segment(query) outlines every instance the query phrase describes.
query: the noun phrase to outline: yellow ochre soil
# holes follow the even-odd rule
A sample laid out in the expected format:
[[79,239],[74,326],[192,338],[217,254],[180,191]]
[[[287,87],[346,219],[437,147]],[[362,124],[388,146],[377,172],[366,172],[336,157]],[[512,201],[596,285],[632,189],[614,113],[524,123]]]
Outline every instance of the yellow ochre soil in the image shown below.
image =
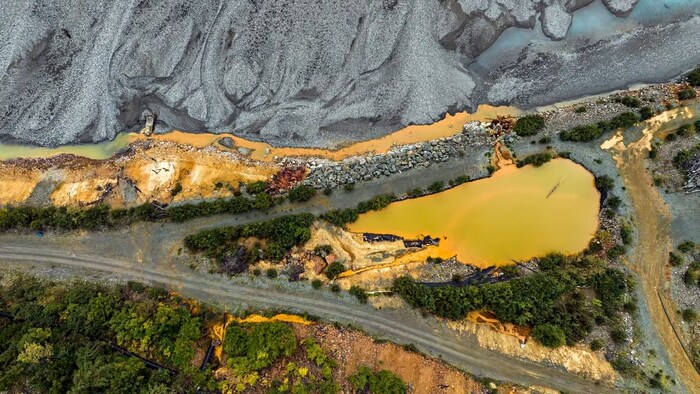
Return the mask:
[[480,346],[492,350],[512,356],[539,362],[547,362],[561,366],[570,372],[582,375],[588,378],[608,383],[613,383],[619,379],[619,375],[605,359],[601,353],[593,352],[584,345],[570,346],[564,346],[554,349],[546,347],[534,341],[529,341],[522,348],[520,342],[515,336],[495,331],[485,324],[478,324],[465,320],[463,321],[448,321],[447,326],[460,332],[474,334]]
[[[61,206],[79,206],[103,202],[115,207],[131,206],[154,200],[166,203],[202,198],[230,196],[239,187],[239,183],[260,180],[269,180],[272,175],[279,171],[279,167],[271,163],[260,163],[212,146],[198,149],[191,146],[161,141],[135,142],[123,153],[106,160],[93,160],[71,155],[62,155],[39,159],[19,159],[0,162],[0,205],[24,203],[36,191],[47,188],[49,202]],[[178,183],[182,186],[182,191],[173,197],[171,192]]]

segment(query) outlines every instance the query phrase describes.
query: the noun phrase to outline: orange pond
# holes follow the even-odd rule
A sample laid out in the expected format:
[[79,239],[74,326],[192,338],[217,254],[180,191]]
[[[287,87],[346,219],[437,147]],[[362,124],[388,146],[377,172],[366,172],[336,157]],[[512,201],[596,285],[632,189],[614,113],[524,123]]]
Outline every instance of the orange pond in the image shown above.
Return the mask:
[[434,257],[448,258],[456,256],[459,261],[481,267],[496,265],[507,265],[551,252],[576,253],[584,250],[597,229],[600,195],[594,185],[594,176],[580,165],[565,159],[555,159],[539,168],[509,166],[494,173],[492,177],[467,183],[437,194],[397,202],[382,210],[364,214],[350,226],[350,231],[393,234],[412,239],[427,235],[440,238],[440,246],[434,249]]
[[169,141],[199,147],[205,147],[213,144],[222,137],[230,137],[234,141],[235,149],[241,147],[251,150],[250,157],[255,160],[270,161],[277,157],[293,157],[303,156],[322,157],[334,160],[341,160],[348,157],[371,153],[382,153],[390,150],[393,146],[411,144],[450,136],[460,133],[464,124],[471,121],[485,121],[493,119],[500,115],[517,115],[521,112],[515,107],[495,107],[487,105],[480,105],[475,113],[460,112],[454,115],[447,114],[444,119],[428,125],[412,125],[380,138],[355,143],[346,147],[335,150],[312,148],[298,148],[274,147],[265,143],[251,141],[229,134],[194,133],[175,131],[149,137],[134,133],[120,133],[115,140],[92,144],[67,145],[54,148],[6,144],[0,143],[0,160],[22,157],[47,157],[62,153],[70,153],[80,156],[101,160],[111,157],[132,142],[149,139],[163,141]]

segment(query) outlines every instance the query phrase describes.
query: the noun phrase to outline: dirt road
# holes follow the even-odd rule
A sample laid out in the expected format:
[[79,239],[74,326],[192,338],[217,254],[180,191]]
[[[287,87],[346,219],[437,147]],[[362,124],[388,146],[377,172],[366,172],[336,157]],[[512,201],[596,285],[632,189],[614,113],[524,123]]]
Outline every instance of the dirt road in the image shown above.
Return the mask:
[[693,366],[684,349],[673,327],[679,327],[678,318],[673,308],[667,314],[664,310],[664,303],[668,309],[670,304],[666,301],[670,282],[665,279],[667,264],[672,245],[671,238],[671,215],[669,209],[653,184],[653,180],[645,167],[644,159],[648,152],[644,139],[632,143],[622,151],[618,151],[616,155],[619,171],[632,205],[632,211],[638,234],[638,239],[630,261],[630,268],[638,274],[647,309],[656,336],[667,353],[668,358],[686,391],[690,393],[700,393],[700,376]]
[[412,343],[425,352],[474,374],[522,384],[549,387],[569,392],[586,393],[616,392],[610,388],[600,386],[583,378],[539,364],[516,359],[481,348],[473,340],[459,335],[447,329],[435,320],[422,318],[418,314],[407,311],[378,311],[368,306],[358,304],[352,297],[339,297],[327,291],[314,291],[303,285],[286,287],[256,283],[244,278],[233,279],[192,271],[184,267],[171,265],[167,262],[145,261],[141,263],[80,254],[70,251],[66,243],[54,242],[43,245],[8,246],[6,241],[0,248],[0,262],[6,267],[23,271],[40,271],[49,267],[69,269],[83,277],[99,272],[103,278],[131,279],[166,285],[177,290],[184,295],[238,310],[246,307],[279,308],[316,315],[328,320],[357,325],[371,333],[400,343]]

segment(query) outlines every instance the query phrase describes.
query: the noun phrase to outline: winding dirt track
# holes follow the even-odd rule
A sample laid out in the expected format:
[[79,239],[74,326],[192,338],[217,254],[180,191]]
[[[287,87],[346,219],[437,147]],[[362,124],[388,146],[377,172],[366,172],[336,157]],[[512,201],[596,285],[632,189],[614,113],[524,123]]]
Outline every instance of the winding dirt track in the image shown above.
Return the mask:
[[549,387],[569,392],[586,393],[598,393],[617,392],[613,389],[598,385],[586,379],[539,364],[515,359],[481,348],[472,341],[447,330],[435,321],[421,318],[415,314],[409,315],[405,312],[377,311],[370,307],[357,304],[353,299],[334,296],[323,292],[272,287],[265,288],[250,282],[234,281],[223,277],[189,271],[171,270],[167,267],[156,263],[135,263],[114,259],[77,254],[52,247],[42,248],[35,245],[28,247],[13,247],[4,242],[0,249],[0,262],[11,269],[30,270],[51,267],[67,267],[82,273],[97,272],[122,279],[135,279],[168,285],[177,289],[184,295],[221,305],[247,305],[307,312],[329,320],[358,325],[370,332],[400,343],[413,343],[420,349],[471,373],[488,376],[495,379],[516,382],[520,384]]
[[624,151],[618,153],[618,167],[632,205],[634,218],[638,233],[638,240],[631,261],[630,268],[637,272],[656,335],[667,353],[669,360],[688,393],[700,393],[700,376],[688,356],[679,337],[673,328],[680,326],[673,308],[666,314],[664,302],[669,284],[665,277],[665,272],[671,248],[671,213],[654,185],[651,177],[645,167],[644,158],[647,153],[646,145],[640,141],[632,144]]

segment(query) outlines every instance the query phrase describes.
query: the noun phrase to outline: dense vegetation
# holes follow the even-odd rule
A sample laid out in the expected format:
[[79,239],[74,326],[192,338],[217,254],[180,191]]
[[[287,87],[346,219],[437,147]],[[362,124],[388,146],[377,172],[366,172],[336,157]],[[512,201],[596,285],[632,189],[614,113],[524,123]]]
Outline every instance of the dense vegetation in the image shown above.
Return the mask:
[[361,366],[356,374],[352,375],[348,379],[357,393],[386,394],[403,394],[407,392],[407,386],[401,379],[389,371],[385,370],[374,373],[368,366]]
[[49,206],[43,207],[27,206],[23,205],[19,206],[0,208],[0,231],[15,229],[48,230],[74,230],[78,229],[93,230],[130,224],[141,221],[168,221],[183,222],[194,218],[222,214],[240,214],[256,209],[263,210],[267,209],[275,204],[275,200],[267,194],[261,193],[252,198],[239,196],[226,199],[220,199],[192,204],[185,204],[163,208],[154,203],[147,203],[127,209],[113,208],[103,204],[96,205],[88,208],[76,208]]
[[306,185],[299,185],[288,192],[288,197],[291,202],[304,202],[309,200],[316,195],[316,191],[313,187]]
[[536,134],[544,127],[545,123],[544,119],[541,115],[533,114],[532,115],[528,115],[518,118],[513,128],[513,130],[517,135],[522,136],[531,136]]
[[328,212],[322,215],[321,218],[339,227],[342,227],[357,220],[361,214],[382,209],[398,199],[392,194],[383,194],[375,197],[370,200],[359,203],[356,208],[339,209]]
[[550,161],[551,159],[555,157],[553,153],[549,151],[541,152],[529,155],[522,159],[517,161],[517,167],[521,167],[532,164],[535,167],[539,167]]
[[698,68],[693,71],[687,76],[688,83],[693,86],[700,86],[700,68]]
[[[189,393],[240,392],[253,388],[269,393],[330,394],[340,392],[340,384],[333,381],[333,372],[338,367],[311,335],[300,339],[291,325],[279,322],[265,322],[252,324],[231,322],[226,328],[221,361],[231,371],[215,377],[212,371],[220,366],[219,359],[212,356],[205,371],[199,371],[203,356],[210,343],[209,326],[221,323],[222,317],[220,312],[167,293],[163,288],[147,287],[134,282],[121,286],[109,287],[81,282],[68,284],[47,283],[30,277],[0,277],[0,311],[13,317],[0,316],[0,391],[13,393],[28,392],[55,393]],[[362,366],[347,382],[359,392],[382,394],[405,393],[406,384],[388,371],[375,372]],[[139,356],[153,363],[150,368]]]
[[687,89],[680,90],[677,95],[679,100],[688,100],[693,99],[697,97],[697,95],[694,89],[692,88],[685,88]]
[[[123,393],[164,393],[175,387],[180,392],[194,392],[197,387],[207,390],[213,389],[215,383],[209,371],[201,372],[191,362],[195,355],[196,342],[202,335],[203,323],[209,316],[206,310],[195,316],[184,301],[158,288],[146,288],[136,284],[115,288],[109,288],[83,283],[69,285],[45,284],[33,278],[20,277],[0,287],[0,310],[14,315],[15,319],[0,318],[0,391],[21,392],[82,393],[100,392]],[[112,343],[173,370],[147,368],[142,361],[111,348]]]
[[[238,226],[224,227],[201,231],[195,234],[187,236],[184,241],[184,246],[192,252],[204,254],[208,257],[217,259],[223,272],[234,274],[246,271],[249,265],[263,258],[275,261],[280,260],[292,247],[300,245],[308,241],[311,235],[310,227],[315,218],[312,214],[303,214],[284,216],[263,222],[257,222]],[[257,242],[253,248],[248,248],[242,241],[253,237]]]
[[619,103],[631,108],[638,108],[642,105],[642,101],[639,98],[635,97],[627,96],[623,96],[621,97],[617,97],[613,99],[614,102]]
[[632,112],[624,112],[614,117],[609,121],[602,121],[595,124],[588,124],[577,126],[570,130],[566,131],[562,131],[559,135],[562,141],[588,142],[598,139],[606,132],[620,128],[625,128],[630,127],[637,123],[640,119],[638,115]]
[[571,344],[581,341],[592,329],[595,324],[617,327],[623,307],[630,308],[628,290],[630,285],[625,274],[617,269],[607,268],[603,261],[593,256],[566,257],[559,254],[551,254],[539,260],[540,272],[506,282],[476,286],[452,286],[431,288],[418,284],[410,277],[402,277],[395,280],[392,289],[410,305],[431,314],[450,319],[463,319],[469,311],[485,309],[493,312],[499,320],[532,327],[536,338],[548,346],[558,346],[564,342]]

